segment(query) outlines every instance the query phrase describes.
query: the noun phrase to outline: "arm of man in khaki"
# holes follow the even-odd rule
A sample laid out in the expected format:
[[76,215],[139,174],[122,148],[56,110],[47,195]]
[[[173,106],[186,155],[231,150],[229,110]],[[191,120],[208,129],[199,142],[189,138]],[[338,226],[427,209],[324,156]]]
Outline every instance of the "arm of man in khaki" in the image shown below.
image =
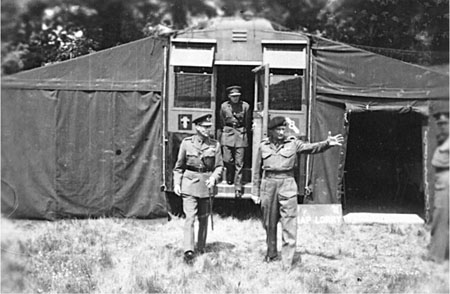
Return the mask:
[[180,145],[180,146],[176,163],[173,172],[174,192],[176,195],[181,196],[181,182],[185,168],[186,158],[186,154],[185,141],[183,140]]
[[253,172],[253,182],[251,199],[253,200],[255,204],[259,204],[260,202],[260,195],[261,175],[262,177],[261,170],[262,159],[261,152],[261,147],[258,147],[256,159],[255,168]]
[[340,134],[333,136],[331,136],[331,132],[329,132],[328,135],[327,139],[323,141],[314,143],[306,143],[300,140],[296,140],[297,152],[312,154],[317,153],[323,152],[330,148],[334,146],[342,146],[342,144],[344,140],[343,136]]

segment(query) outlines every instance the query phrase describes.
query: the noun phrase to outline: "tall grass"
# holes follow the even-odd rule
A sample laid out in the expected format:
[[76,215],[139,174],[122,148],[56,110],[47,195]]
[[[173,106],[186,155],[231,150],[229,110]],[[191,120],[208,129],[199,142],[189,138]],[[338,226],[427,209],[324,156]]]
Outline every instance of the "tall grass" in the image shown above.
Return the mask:
[[283,269],[281,262],[264,263],[265,245],[265,234],[258,219],[241,220],[230,217],[215,217],[215,230],[209,232],[206,253],[197,257],[192,267],[183,263],[182,234],[183,219],[176,218],[167,223],[153,223],[149,221],[128,219],[66,220],[51,222],[15,220],[2,220],[2,293],[449,293],[448,263],[439,265],[423,260],[429,240],[429,231],[423,226],[350,225],[332,226],[328,225],[300,226],[298,235],[297,262],[292,269]]

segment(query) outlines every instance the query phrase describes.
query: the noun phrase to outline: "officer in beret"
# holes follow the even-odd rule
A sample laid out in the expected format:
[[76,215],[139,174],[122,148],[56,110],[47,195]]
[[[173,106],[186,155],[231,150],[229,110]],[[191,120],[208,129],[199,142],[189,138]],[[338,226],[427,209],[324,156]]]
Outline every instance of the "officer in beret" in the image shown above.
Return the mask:
[[434,117],[436,119],[437,127],[437,136],[438,146],[433,155],[431,163],[435,170],[434,201],[434,207],[431,231],[431,237],[429,249],[429,258],[434,261],[440,263],[449,258],[449,115],[448,111],[443,111],[435,114]]
[[241,86],[231,86],[226,89],[228,94],[229,101],[225,101],[221,106],[220,113],[220,124],[221,134],[219,135],[221,144],[223,149],[223,158],[226,169],[226,174],[227,184],[235,184],[235,194],[236,198],[240,198],[242,194],[242,171],[244,163],[244,155],[245,149],[248,145],[248,133],[251,128],[251,118],[250,107],[248,103],[241,100]]
[[341,134],[334,136],[329,133],[328,137],[325,141],[314,143],[306,143],[294,137],[286,137],[286,121],[284,117],[278,116],[270,120],[268,127],[269,131],[269,138],[264,139],[259,146],[256,159],[256,167],[254,171],[254,179],[252,191],[252,198],[255,204],[261,204],[263,223],[266,233],[267,253],[264,259],[265,262],[270,262],[281,259],[277,253],[277,224],[281,218],[282,234],[282,249],[281,253],[283,265],[288,268],[293,264],[293,260],[296,247],[297,233],[297,186],[294,176],[294,165],[297,160],[297,153],[307,153],[311,154],[323,152],[334,146],[341,146],[344,140]]
[[182,197],[183,203],[183,209],[186,216],[184,228],[184,261],[188,264],[192,264],[195,255],[194,238],[194,224],[196,215],[199,223],[198,230],[197,253],[203,253],[205,249],[208,220],[208,216],[213,212],[209,210],[212,206],[210,194],[220,180],[223,169],[223,163],[220,146],[219,142],[210,137],[210,133],[212,125],[212,115],[208,114],[199,117],[193,121],[196,131],[195,135],[185,138],[181,143],[176,163],[173,171],[174,189],[175,194]]

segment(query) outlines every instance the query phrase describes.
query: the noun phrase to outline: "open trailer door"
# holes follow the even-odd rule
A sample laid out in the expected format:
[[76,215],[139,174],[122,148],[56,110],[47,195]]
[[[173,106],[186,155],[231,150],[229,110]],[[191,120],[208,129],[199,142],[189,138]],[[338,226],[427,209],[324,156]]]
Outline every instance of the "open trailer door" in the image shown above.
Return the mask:
[[[252,161],[252,168],[254,171],[256,161],[257,149],[262,139],[266,138],[269,134],[267,128],[269,120],[276,116],[282,116],[286,118],[287,122],[287,136],[294,136],[297,138],[305,139],[307,130],[306,121],[307,112],[306,85],[305,73],[304,68],[282,68],[280,64],[274,69],[267,63],[254,69],[255,77],[253,125],[253,138],[252,147],[254,151]],[[297,183],[300,188],[299,194],[302,196],[306,173],[305,168],[306,157],[301,155],[297,163],[296,174]],[[272,63],[276,66],[278,64]]]

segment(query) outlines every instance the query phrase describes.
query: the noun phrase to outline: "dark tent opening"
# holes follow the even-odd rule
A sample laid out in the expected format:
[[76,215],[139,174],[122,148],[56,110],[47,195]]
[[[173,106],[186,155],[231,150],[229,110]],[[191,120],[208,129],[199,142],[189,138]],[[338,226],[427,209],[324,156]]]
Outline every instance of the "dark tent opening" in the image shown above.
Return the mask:
[[343,206],[346,213],[351,212],[409,213],[414,213],[424,217],[424,194],[422,148],[422,126],[423,116],[417,113],[379,112],[359,112],[349,114],[349,128],[345,169]]

